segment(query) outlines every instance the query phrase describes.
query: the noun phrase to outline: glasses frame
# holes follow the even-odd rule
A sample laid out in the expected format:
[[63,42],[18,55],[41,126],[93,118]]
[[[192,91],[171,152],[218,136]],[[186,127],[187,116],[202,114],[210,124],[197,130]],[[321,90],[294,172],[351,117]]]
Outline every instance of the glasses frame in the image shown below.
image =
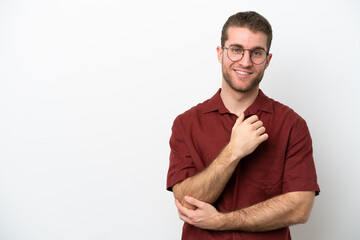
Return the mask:
[[227,50],[227,54],[226,54],[229,60],[233,62],[236,62],[242,60],[245,54],[245,50],[248,50],[250,53],[250,59],[252,63],[256,65],[260,65],[264,63],[265,62],[267,58],[270,53],[269,52],[264,50],[264,49],[260,49],[265,51],[266,55],[266,56],[262,62],[260,63],[255,63],[252,59],[252,53],[255,51],[250,49],[245,49],[240,46],[237,47],[244,49],[243,50],[242,57],[238,60],[235,61],[230,58],[229,55],[229,48],[233,46],[237,46],[235,45],[229,45],[228,47],[222,46],[222,48]]

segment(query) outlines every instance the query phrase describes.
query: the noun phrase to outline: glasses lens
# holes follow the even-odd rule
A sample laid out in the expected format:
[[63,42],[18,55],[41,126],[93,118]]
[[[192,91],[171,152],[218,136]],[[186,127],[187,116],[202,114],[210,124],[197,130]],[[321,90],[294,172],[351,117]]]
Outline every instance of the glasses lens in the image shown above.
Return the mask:
[[251,52],[251,60],[252,60],[254,64],[260,64],[264,62],[266,58],[267,54],[263,49],[256,49]]
[[230,60],[234,61],[238,61],[242,59],[244,51],[243,49],[237,46],[230,46],[228,49],[228,56]]

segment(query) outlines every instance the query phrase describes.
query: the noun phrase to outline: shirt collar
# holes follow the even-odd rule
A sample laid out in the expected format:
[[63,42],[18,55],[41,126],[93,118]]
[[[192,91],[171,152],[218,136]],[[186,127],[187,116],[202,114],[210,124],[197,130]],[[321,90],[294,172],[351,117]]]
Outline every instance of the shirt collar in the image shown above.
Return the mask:
[[[258,111],[262,111],[271,113],[273,112],[273,108],[271,100],[270,100],[260,89],[257,97],[253,103],[245,110],[245,116],[247,116],[257,114]],[[221,88],[220,88],[214,96],[210,99],[209,99],[204,108],[204,114],[207,113],[217,111],[221,114],[230,113],[230,112],[225,106],[220,96]]]
[[228,109],[225,106],[222,100],[220,95],[221,89],[221,87],[214,96],[210,99],[209,99],[204,108],[204,113],[214,112],[217,111],[222,114],[226,113],[230,113]]

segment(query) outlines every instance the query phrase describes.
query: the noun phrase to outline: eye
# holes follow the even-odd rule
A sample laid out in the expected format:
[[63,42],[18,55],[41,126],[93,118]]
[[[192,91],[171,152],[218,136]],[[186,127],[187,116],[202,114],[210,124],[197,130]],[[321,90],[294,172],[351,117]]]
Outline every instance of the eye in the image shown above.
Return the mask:
[[239,47],[233,46],[231,47],[229,48],[231,49],[229,49],[232,54],[242,54],[243,53],[243,49]]
[[264,50],[260,49],[257,49],[253,51],[252,54],[254,57],[263,57],[264,54],[266,54]]

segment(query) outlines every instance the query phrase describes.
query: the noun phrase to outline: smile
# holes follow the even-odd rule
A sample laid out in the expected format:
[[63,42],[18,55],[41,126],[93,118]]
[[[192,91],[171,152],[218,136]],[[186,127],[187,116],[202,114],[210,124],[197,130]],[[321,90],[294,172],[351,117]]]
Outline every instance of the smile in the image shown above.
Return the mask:
[[235,72],[241,75],[249,75],[250,73],[249,72],[245,72],[240,70],[234,70]]

